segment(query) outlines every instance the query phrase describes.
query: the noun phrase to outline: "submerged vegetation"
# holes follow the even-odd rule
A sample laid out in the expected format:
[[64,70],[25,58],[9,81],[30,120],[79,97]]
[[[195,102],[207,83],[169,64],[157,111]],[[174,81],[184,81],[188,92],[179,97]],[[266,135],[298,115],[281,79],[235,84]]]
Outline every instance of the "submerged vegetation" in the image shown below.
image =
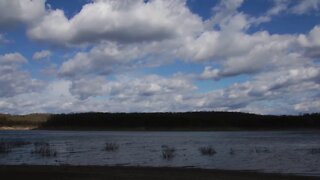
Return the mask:
[[0,127],[4,127],[8,126],[12,127],[17,126],[34,126],[35,128],[50,129],[57,129],[61,128],[68,129],[117,129],[158,130],[158,129],[165,130],[191,130],[214,129],[288,129],[293,128],[297,129],[304,128],[320,128],[320,113],[295,116],[291,115],[289,116],[261,115],[235,112],[201,112],[165,113],[97,113],[93,112],[91,113],[54,114],[46,114],[16,115],[8,115],[0,114]]

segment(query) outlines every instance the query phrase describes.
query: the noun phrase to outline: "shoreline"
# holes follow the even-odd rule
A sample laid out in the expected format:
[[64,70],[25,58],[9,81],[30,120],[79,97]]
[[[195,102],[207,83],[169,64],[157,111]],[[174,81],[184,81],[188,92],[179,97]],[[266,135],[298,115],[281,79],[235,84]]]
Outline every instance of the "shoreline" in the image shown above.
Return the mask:
[[38,128],[39,127],[33,126],[2,126],[1,128],[0,126],[0,130],[9,130],[7,131],[12,130],[34,130]]
[[0,179],[6,180],[4,179],[16,180],[24,178],[33,179],[59,179],[70,180],[77,179],[81,180],[102,179],[128,180],[134,179],[145,180],[150,179],[154,180],[171,179],[184,179],[189,180],[190,179],[204,180],[255,180],[253,179],[266,180],[272,179],[287,180],[318,179],[319,177],[273,173],[268,173],[252,171],[230,170],[201,169],[199,168],[175,167],[143,167],[135,166],[131,167],[123,166],[73,166],[65,165],[61,166],[35,165],[0,165]]

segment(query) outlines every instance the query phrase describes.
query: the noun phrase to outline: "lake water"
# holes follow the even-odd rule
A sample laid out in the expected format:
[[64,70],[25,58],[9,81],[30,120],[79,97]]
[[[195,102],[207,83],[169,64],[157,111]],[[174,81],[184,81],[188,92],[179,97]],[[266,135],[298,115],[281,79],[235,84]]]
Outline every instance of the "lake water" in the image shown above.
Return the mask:
[[[65,164],[74,165],[111,165],[134,166],[159,166],[182,167],[195,167],[213,169],[248,170],[268,172],[301,174],[305,175],[320,176],[320,131],[256,131],[216,132],[134,132],[88,131],[0,131],[0,141],[12,142],[19,141],[27,141],[31,143],[26,145],[14,148],[8,153],[0,153],[0,164],[26,164],[59,165]],[[44,157],[38,154],[31,153],[34,149],[34,142],[48,142],[51,148],[57,150],[57,156],[53,157]],[[174,157],[171,159],[164,159],[162,156],[163,145],[175,148]],[[211,146],[217,153],[211,156],[202,155],[198,148],[207,146]],[[104,151],[105,143],[116,143],[120,148],[116,151]]]

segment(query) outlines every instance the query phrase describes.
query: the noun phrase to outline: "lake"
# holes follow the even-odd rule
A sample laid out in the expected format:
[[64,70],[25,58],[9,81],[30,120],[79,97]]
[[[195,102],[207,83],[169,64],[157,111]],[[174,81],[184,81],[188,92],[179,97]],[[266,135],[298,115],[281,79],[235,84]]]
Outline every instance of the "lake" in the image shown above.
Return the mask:
[[[11,149],[11,152],[4,153],[0,153],[0,165],[6,165],[29,164],[36,165],[107,165],[130,166],[157,166],[180,167],[237,170],[251,170],[255,171],[297,174],[320,176],[320,131],[231,131],[209,132],[149,132],[107,131],[42,131],[35,130],[31,131],[0,131],[0,142],[14,142],[21,141],[30,142],[25,144]],[[41,142],[50,144],[50,148],[57,152],[56,156],[41,156],[40,154],[34,153],[36,144]],[[212,147],[216,153],[207,155],[203,154],[199,149],[202,147]],[[165,148],[169,148],[173,149],[171,158],[163,158],[163,152]],[[106,143],[111,143],[117,147],[113,150],[105,151]]]

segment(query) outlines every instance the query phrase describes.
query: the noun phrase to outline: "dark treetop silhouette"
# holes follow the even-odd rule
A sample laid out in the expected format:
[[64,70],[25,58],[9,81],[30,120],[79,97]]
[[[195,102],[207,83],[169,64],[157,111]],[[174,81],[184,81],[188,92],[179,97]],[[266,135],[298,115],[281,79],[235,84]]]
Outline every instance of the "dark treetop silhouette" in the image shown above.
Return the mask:
[[184,129],[188,130],[225,129],[288,129],[311,128],[320,128],[320,113],[308,114],[300,115],[296,116],[292,115],[284,115],[280,116],[272,115],[261,115],[236,112],[186,112],[172,113],[168,112],[162,113],[108,113],[91,112],[87,113],[54,114],[36,114],[17,116],[19,115],[0,115],[0,127],[7,126],[35,126],[36,128],[49,129],[61,128],[68,129],[84,129],[88,128],[99,129],[117,129],[160,130],[175,130]]

